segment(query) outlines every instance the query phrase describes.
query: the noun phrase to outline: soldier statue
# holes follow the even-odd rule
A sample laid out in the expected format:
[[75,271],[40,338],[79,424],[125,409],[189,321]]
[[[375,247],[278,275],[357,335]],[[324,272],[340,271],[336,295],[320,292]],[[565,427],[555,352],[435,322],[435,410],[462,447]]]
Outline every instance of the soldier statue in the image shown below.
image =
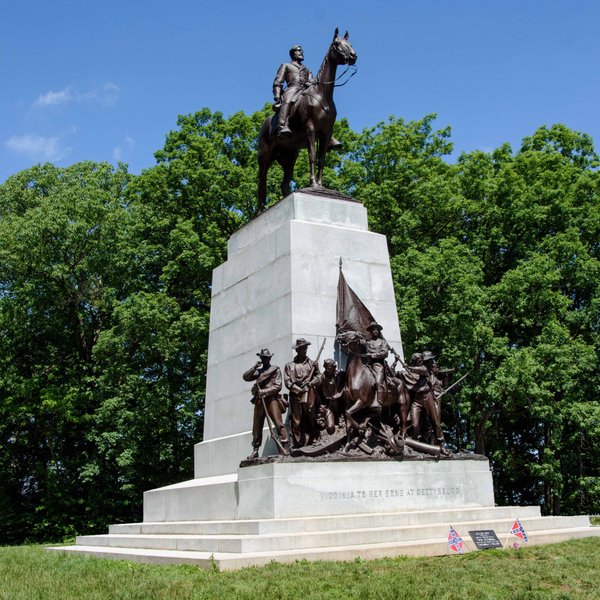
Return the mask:
[[243,373],[243,380],[248,381],[255,381],[251,391],[253,397],[251,401],[254,405],[252,451],[248,458],[253,459],[257,458],[262,441],[262,434],[265,418],[270,419],[269,427],[271,430],[271,424],[278,430],[280,454],[287,454],[288,438],[287,431],[282,416],[287,408],[280,393],[282,388],[282,377],[280,367],[271,364],[272,353],[267,349],[262,349],[257,355],[261,358],[255,365]]
[[424,351],[420,359],[419,364],[411,368],[411,372],[419,374],[419,379],[413,387],[413,399],[410,411],[413,430],[413,437],[419,441],[424,441],[425,437],[423,413],[428,417],[435,436],[435,440],[439,446],[444,446],[444,436],[441,426],[441,417],[435,397],[436,393],[441,395],[441,385],[434,372],[436,368],[435,357],[431,351]]
[[343,408],[341,400],[343,392],[340,388],[339,374],[335,360],[331,358],[326,358],[323,363],[323,372],[316,375],[311,382],[311,384],[317,395],[318,401],[318,408],[317,413],[323,422],[324,427],[330,435],[334,432],[336,423],[341,417],[343,413]]
[[310,385],[315,375],[319,373],[318,364],[307,356],[307,348],[312,343],[302,338],[298,338],[292,348],[297,352],[293,360],[285,365],[284,374],[285,384],[289,391],[291,418],[291,430],[293,446],[297,448],[308,445],[317,435],[315,418],[312,410],[315,398],[314,391]]

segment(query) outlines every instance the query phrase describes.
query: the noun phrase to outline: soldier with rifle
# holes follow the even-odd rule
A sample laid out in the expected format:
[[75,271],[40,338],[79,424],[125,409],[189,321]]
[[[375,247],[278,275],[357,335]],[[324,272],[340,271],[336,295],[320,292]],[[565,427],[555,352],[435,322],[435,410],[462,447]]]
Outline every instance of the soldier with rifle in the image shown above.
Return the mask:
[[284,382],[289,391],[292,443],[295,448],[306,446],[316,437],[317,431],[315,417],[312,410],[315,398],[314,390],[310,386],[312,379],[319,371],[318,362],[320,354],[314,362],[307,355],[307,348],[312,343],[302,338],[298,338],[292,347],[296,352],[294,359],[285,365],[284,374]]
[[279,453],[283,455],[289,454],[287,447],[289,443],[287,430],[283,422],[282,415],[288,409],[280,393],[282,388],[282,377],[280,367],[271,364],[272,353],[267,349],[262,349],[257,355],[261,358],[255,365],[242,374],[244,381],[255,381],[251,391],[253,397],[251,401],[254,405],[252,452],[247,458],[252,459],[257,458],[262,441],[262,431],[266,417],[271,435],[278,447]]
[[[414,438],[423,442],[425,437],[424,416],[428,417],[435,436],[435,440],[439,446],[443,446],[444,442],[444,436],[441,426],[441,421],[435,400],[434,389],[437,388],[437,379],[432,372],[435,357],[431,351],[422,352],[419,376],[419,380],[413,388],[413,400],[410,410]],[[416,372],[414,366],[411,371]]]

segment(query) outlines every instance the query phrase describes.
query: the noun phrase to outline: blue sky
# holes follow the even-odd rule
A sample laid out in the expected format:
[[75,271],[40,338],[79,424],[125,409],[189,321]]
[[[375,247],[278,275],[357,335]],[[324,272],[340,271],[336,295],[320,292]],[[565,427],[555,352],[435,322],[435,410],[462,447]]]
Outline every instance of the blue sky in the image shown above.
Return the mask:
[[0,91],[0,180],[37,162],[51,161],[62,167],[80,160],[123,161],[136,173],[154,164],[153,153],[163,146],[165,135],[176,126],[177,115],[191,113],[205,106],[228,115],[238,111],[253,112],[271,100],[272,81],[279,64],[287,59],[289,46],[300,43],[304,47],[307,66],[316,73],[336,26],[348,31],[358,57],[358,73],[346,86],[336,90],[337,115],[347,117],[353,129],[360,130],[394,115],[413,120],[435,111],[439,127],[452,126],[456,157],[461,151],[490,150],[507,141],[515,147],[540,125],[560,122],[600,140],[600,35],[600,3],[595,0],[493,0],[353,0],[321,2],[243,2],[235,0],[208,3],[201,0],[76,2],[21,1],[3,3],[0,48],[2,87]]

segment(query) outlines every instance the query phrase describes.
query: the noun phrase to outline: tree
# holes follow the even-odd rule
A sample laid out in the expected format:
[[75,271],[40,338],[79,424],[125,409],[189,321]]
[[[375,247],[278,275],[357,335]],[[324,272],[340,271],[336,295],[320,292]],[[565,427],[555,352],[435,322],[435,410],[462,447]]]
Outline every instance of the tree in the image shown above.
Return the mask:
[[10,505],[2,507],[3,532],[7,541],[53,537],[73,531],[80,523],[85,504],[91,507],[92,492],[80,483],[79,474],[91,449],[87,434],[87,422],[95,407],[93,349],[102,331],[108,324],[113,302],[128,295],[135,286],[124,255],[128,217],[124,202],[124,193],[129,177],[124,169],[90,163],[80,163],[64,170],[46,164],[26,170],[10,178],[0,188],[0,429],[2,440],[3,496],[11,500]]
[[[193,443],[201,441],[212,270],[226,259],[228,237],[256,214],[256,139],[261,122],[271,113],[268,106],[253,115],[236,114],[228,118],[207,109],[178,118],[177,129],[169,133],[156,165],[134,178],[124,168],[86,162],[62,169],[46,164],[18,173],[0,186],[0,509],[0,527],[6,542],[57,538],[77,531],[102,530],[110,522],[138,519],[143,490],[190,477]],[[498,503],[541,503],[545,512],[597,512],[600,504],[600,369],[600,176],[591,138],[560,125],[539,128],[515,153],[507,144],[490,153],[476,151],[461,155],[455,165],[444,160],[451,151],[450,128],[434,130],[434,114],[413,122],[393,118],[357,135],[343,119],[336,126],[335,136],[344,142],[345,151],[329,155],[324,182],[361,200],[368,207],[371,230],[387,235],[405,351],[431,349],[441,364],[471,375],[444,401],[443,421],[450,445],[488,454],[494,469]],[[296,167],[295,187],[308,184],[308,163],[302,152]],[[275,167],[269,174],[269,202],[277,202],[280,174]]]

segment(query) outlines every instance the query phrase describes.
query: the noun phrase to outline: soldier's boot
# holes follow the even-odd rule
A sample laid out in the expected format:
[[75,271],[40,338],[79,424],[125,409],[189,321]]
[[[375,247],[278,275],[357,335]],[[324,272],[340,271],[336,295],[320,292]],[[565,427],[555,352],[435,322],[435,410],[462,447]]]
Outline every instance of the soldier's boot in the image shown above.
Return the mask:
[[287,430],[285,426],[280,427],[279,437],[280,443],[282,448],[279,448],[279,454],[281,455],[288,456],[290,453],[290,440],[288,439]]
[[248,460],[257,459],[259,456],[259,449],[258,447],[254,447],[252,452],[247,458]]
[[288,102],[283,102],[280,107],[278,119],[279,119],[278,132],[278,136],[289,136],[293,134],[290,128],[288,123],[290,103]]

